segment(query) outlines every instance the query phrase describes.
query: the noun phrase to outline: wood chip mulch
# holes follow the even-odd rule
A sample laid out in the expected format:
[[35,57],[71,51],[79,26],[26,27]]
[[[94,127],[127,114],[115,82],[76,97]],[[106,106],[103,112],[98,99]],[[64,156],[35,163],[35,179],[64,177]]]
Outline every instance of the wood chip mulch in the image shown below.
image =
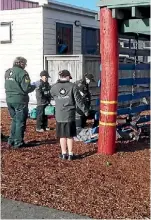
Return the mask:
[[[1,192],[3,197],[33,204],[45,206],[88,216],[93,218],[106,219],[117,219],[128,218],[133,219],[146,218],[150,218],[150,159],[149,140],[147,137],[143,138],[138,142],[126,143],[117,143],[117,153],[111,156],[97,155],[97,144],[87,144],[76,142],[74,148],[74,152],[79,155],[79,159],[72,161],[63,161],[58,158],[60,151],[60,147],[58,142],[55,137],[55,121],[51,119],[49,122],[52,130],[43,134],[39,134],[35,132],[35,120],[28,120],[27,129],[25,136],[25,140],[30,146],[26,148],[16,150],[8,149],[6,141],[2,138],[1,149],[2,163],[1,182]],[[2,135],[9,136],[9,128],[11,120],[8,115],[7,109],[2,109]]]

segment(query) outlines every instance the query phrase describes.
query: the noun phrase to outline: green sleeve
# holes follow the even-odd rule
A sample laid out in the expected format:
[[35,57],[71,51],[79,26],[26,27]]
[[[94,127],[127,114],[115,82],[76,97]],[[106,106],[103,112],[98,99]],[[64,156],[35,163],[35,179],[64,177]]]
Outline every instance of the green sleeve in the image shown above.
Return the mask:
[[23,76],[20,84],[22,89],[25,93],[30,93],[34,91],[35,90],[35,86],[33,85],[31,85],[31,81],[29,75],[28,74],[24,74],[24,76]]

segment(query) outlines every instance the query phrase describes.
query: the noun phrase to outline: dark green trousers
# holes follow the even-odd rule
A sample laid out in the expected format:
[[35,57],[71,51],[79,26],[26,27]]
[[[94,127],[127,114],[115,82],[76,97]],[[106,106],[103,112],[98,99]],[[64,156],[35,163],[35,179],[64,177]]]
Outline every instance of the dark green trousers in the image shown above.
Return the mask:
[[8,140],[8,144],[15,146],[13,147],[18,147],[22,145],[24,142],[24,133],[26,129],[26,123],[28,116],[28,104],[21,104],[7,103],[8,107],[8,110],[12,119],[12,121],[10,131],[10,135]]

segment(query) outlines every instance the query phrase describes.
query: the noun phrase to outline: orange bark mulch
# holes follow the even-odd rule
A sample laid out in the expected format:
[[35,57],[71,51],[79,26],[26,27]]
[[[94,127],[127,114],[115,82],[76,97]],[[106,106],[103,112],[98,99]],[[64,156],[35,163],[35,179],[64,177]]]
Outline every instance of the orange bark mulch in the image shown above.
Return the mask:
[[[75,154],[79,155],[79,159],[72,161],[63,161],[58,158],[60,151],[60,147],[55,135],[55,120],[49,120],[49,124],[52,130],[43,134],[35,133],[35,121],[29,119],[27,125],[27,130],[25,134],[25,141],[29,143],[29,147],[15,150],[7,148],[7,143],[2,140],[1,147],[2,166],[1,179],[1,192],[3,197],[33,204],[45,206],[88,216],[94,218],[106,219],[127,218],[133,219],[146,218],[150,218],[150,163],[149,140],[147,137],[142,137],[139,142],[126,142],[117,144],[117,153],[111,156],[97,155],[97,144],[85,144],[80,142],[76,142],[74,148]],[[8,115],[7,109],[2,109],[2,134],[8,137],[9,133],[10,119]]]

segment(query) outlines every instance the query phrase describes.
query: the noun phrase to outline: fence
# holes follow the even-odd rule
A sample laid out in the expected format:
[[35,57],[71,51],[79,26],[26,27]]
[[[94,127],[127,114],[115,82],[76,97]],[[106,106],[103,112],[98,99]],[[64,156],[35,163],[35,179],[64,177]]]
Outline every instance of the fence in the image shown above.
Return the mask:
[[[130,92],[127,94],[120,94],[119,92],[118,100],[119,106],[118,111],[118,115],[127,114],[131,114],[140,112],[151,109],[150,108],[150,102],[149,104],[150,93],[150,77],[138,77],[136,76],[132,78],[125,78],[119,79],[119,86],[121,87],[125,86],[130,87]],[[138,65],[132,64],[120,64],[119,66],[119,70],[125,70],[123,71],[134,70],[132,71],[139,70],[148,71],[150,68],[150,64],[136,64]],[[122,103],[127,102],[128,102],[128,107],[127,105],[125,109],[124,107],[126,106],[120,106],[121,101]],[[97,103],[98,107],[100,103],[100,100],[98,97]],[[100,88],[101,82],[101,81],[99,81],[98,85]],[[140,87],[143,86],[143,91],[140,90]],[[136,87],[138,87],[138,90],[136,90]],[[138,101],[135,100],[139,100],[139,105],[138,102]]]
[[[86,72],[93,73],[96,82],[100,79],[100,56],[90,55],[48,55],[44,57],[45,67],[48,71],[51,77],[52,83],[51,81],[52,84],[56,82],[58,78],[58,72],[63,69],[68,69],[71,73],[73,78],[73,82],[74,82],[81,79]],[[149,90],[149,84],[143,83],[144,82],[146,82],[144,78],[148,78],[150,77],[150,73],[149,69],[145,70],[144,71],[143,66],[142,64],[141,69],[137,68],[135,70],[134,59],[131,58],[121,57],[120,56],[119,62],[119,79],[121,80],[122,86],[120,83],[119,88],[119,95],[126,95],[132,92],[132,85],[130,85],[130,81],[131,82],[134,75],[134,70],[135,72],[135,76],[136,80],[138,78],[135,82],[134,88],[135,92],[145,92]],[[96,100],[99,98],[100,94],[100,88],[97,87],[95,82],[90,85],[90,89],[92,96],[92,108],[98,110],[98,106],[96,104]],[[129,100],[125,101],[124,99],[124,102],[120,102],[118,106],[124,107],[129,106]],[[136,105],[140,104],[140,101],[135,99],[136,100],[132,100],[133,104],[137,104]],[[125,66],[124,70],[120,65],[125,64],[123,63],[128,64],[132,66]],[[140,83],[141,80],[143,80],[138,86],[138,79]],[[129,81],[129,84],[126,84],[127,81]]]

